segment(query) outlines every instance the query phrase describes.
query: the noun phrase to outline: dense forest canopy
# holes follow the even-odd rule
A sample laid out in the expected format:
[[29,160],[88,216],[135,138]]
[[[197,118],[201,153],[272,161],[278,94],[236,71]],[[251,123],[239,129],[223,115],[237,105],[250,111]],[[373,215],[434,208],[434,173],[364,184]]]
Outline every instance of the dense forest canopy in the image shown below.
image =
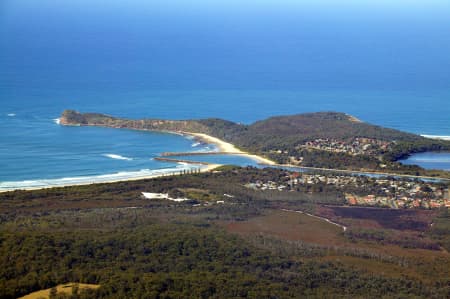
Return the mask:
[[[212,173],[183,175],[144,180],[28,191],[0,193],[0,298],[16,298],[31,292],[69,282],[98,284],[101,288],[69,296],[73,298],[347,298],[448,298],[450,260],[446,249],[450,249],[450,218],[447,210],[398,210],[346,207],[338,191],[332,188],[286,192],[252,190],[243,185],[256,180],[277,181],[285,179],[288,171],[272,168],[262,169],[225,166]],[[177,203],[166,200],[150,200],[142,197],[142,192],[162,192],[190,197],[191,201]],[[328,217],[346,226],[346,231],[319,218],[289,211],[302,211]]]

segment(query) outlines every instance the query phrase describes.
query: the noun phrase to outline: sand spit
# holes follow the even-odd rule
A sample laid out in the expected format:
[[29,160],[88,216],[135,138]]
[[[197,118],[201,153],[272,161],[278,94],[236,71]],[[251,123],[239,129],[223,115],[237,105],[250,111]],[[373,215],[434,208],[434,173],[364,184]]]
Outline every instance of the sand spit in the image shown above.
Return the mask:
[[182,132],[183,134],[193,136],[198,139],[206,143],[210,143],[216,145],[220,152],[225,154],[242,155],[259,162],[259,163],[269,165],[275,165],[276,163],[269,159],[242,151],[232,144],[224,141],[220,139],[206,134],[200,133]]

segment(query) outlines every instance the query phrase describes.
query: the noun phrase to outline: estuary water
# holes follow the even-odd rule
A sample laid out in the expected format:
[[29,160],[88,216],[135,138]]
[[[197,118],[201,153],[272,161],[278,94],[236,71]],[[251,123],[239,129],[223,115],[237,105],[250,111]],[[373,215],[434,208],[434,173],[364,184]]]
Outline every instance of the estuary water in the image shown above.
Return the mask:
[[[57,124],[56,120],[64,109],[103,113],[130,118],[188,119],[218,117],[242,123],[251,123],[271,116],[320,111],[338,111],[348,113],[368,122],[419,134],[450,136],[450,41],[449,4],[442,0],[422,8],[417,2],[404,7],[388,4],[373,7],[354,4],[337,7],[323,1],[282,1],[275,6],[266,1],[244,5],[236,1],[220,2],[214,7],[206,1],[168,1],[130,1],[112,4],[101,0],[34,1],[5,0],[0,3],[0,190],[57,184],[101,181],[149,175],[155,172],[171,172],[198,166],[154,161],[154,157],[165,151],[212,150],[214,146],[202,144],[178,135],[87,127],[65,127]],[[254,161],[240,157],[215,157],[209,162],[253,165]]]
[[426,169],[438,169],[443,170],[450,171],[450,153],[432,152],[428,152],[424,153],[412,154],[409,158],[401,161],[403,164],[414,165],[418,165]]

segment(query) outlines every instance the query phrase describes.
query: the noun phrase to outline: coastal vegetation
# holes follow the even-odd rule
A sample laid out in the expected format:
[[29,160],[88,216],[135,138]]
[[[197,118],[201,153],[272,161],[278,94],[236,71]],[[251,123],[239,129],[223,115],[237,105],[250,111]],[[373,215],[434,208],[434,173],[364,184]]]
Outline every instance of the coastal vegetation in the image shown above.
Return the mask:
[[[41,290],[48,290],[50,298],[287,298],[299,297],[320,298],[449,298],[450,271],[450,219],[447,205],[449,184],[445,181],[426,182],[397,177],[375,178],[323,171],[300,173],[272,167],[263,169],[248,167],[222,166],[210,172],[181,174],[150,179],[36,190],[0,193],[0,298],[16,298]],[[405,152],[448,149],[448,143],[363,123],[349,115],[338,113],[320,113],[273,118],[250,125],[244,125],[216,119],[176,121],[168,120],[127,120],[99,114],[83,114],[73,111],[65,111],[60,122],[66,125],[85,125],[205,134],[236,144],[241,149],[269,157],[280,163],[339,169],[363,169],[421,173],[422,169],[412,166],[404,166],[394,161]],[[68,283],[96,285],[100,287],[67,293],[57,292],[57,285]],[[144,195],[151,193],[186,199],[182,201],[150,198]],[[407,198],[402,206],[398,205],[400,198]]]
[[[450,21],[450,1],[199,1],[20,1],[2,0],[0,8],[0,299],[240,299],[276,299],[293,298],[322,299],[450,299]],[[431,134],[422,136],[365,122],[344,111],[412,132]],[[326,108],[342,112],[295,113]],[[93,112],[62,111],[66,106]]]
[[[449,254],[450,220],[447,210],[398,210],[345,206],[345,200],[339,190],[331,189],[286,192],[253,190],[244,185],[253,181],[279,181],[285,178],[287,171],[272,168],[262,169],[225,166],[212,172],[181,175],[144,180],[38,190],[0,193],[0,298],[16,298],[36,291],[55,287],[68,281],[101,285],[98,289],[79,293],[69,298],[289,298],[298,297],[323,298],[370,298],[374,297],[397,298],[449,298],[450,258]],[[146,199],[141,192],[167,193],[179,197],[190,197],[191,201],[176,202],[162,199]]]
[[61,117],[61,125],[84,125],[134,129],[207,134],[233,144],[243,150],[265,156],[280,164],[292,164],[301,166],[365,171],[369,170],[414,175],[450,177],[448,172],[436,170],[426,170],[418,166],[403,165],[397,161],[415,153],[430,151],[450,151],[450,141],[430,139],[417,135],[374,125],[363,122],[345,113],[329,112],[312,113],[274,117],[247,125],[219,119],[181,120],[165,120],[153,119],[131,120],[95,113],[87,113],[83,114],[72,110],[65,110]]

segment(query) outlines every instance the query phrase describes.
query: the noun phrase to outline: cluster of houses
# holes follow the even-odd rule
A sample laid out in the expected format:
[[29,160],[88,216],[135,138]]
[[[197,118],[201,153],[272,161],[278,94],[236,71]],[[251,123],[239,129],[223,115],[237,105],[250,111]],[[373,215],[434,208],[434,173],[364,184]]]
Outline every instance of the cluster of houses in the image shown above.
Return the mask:
[[377,154],[383,151],[389,150],[393,143],[391,142],[368,138],[358,138],[353,139],[349,141],[340,141],[332,139],[316,139],[305,143],[299,146],[298,148],[314,149],[346,153],[353,155],[370,154]]
[[347,202],[352,205],[362,205],[385,206],[395,208],[429,208],[450,207],[449,188],[441,185],[418,181],[378,179],[375,179],[374,184],[376,193],[370,194],[363,196],[358,196],[354,194],[346,194]]
[[359,176],[339,175],[301,174],[296,173],[292,174],[288,174],[277,182],[273,181],[268,181],[264,182],[259,180],[246,184],[246,187],[258,190],[297,191],[299,186],[332,186],[336,190],[342,191],[345,195],[346,200],[349,205],[378,206],[383,206],[393,208],[435,208],[446,207],[450,208],[450,198],[448,186],[429,182],[415,181],[404,179],[365,177]]
[[343,186],[347,186],[351,185],[358,186],[358,177],[354,176],[335,176],[312,174],[305,174],[294,173],[285,176],[284,178],[277,182],[268,180],[270,181],[265,182],[258,180],[254,182],[246,184],[246,187],[259,190],[277,190],[281,191],[286,190],[295,190],[294,186],[303,185],[316,185],[321,184]]
[[444,197],[432,199],[424,197],[425,198],[417,198],[405,196],[398,197],[390,196],[376,196],[372,194],[365,196],[358,196],[354,194],[345,194],[345,197],[349,205],[354,205],[375,206],[395,208],[419,208],[432,209],[444,207],[450,208],[450,199]]

